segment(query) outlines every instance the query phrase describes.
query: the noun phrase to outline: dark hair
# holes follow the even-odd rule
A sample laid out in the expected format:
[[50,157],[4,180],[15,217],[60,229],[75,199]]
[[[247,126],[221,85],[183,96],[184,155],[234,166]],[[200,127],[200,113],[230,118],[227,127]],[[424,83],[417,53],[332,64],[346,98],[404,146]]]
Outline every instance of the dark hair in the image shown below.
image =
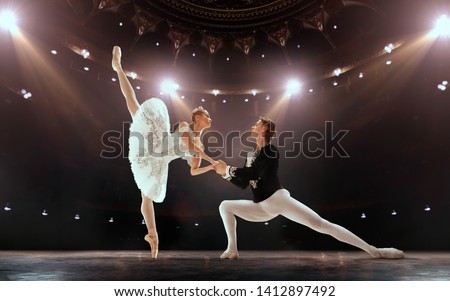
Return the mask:
[[270,143],[270,142],[274,135],[275,137],[275,129],[276,127],[274,121],[269,118],[264,117],[260,117],[260,119],[263,124],[263,125],[267,127],[267,131],[265,133],[265,137],[266,143]]
[[207,111],[201,106],[197,106],[199,107],[194,108],[192,112],[192,120],[194,123],[195,119],[195,116],[198,115],[204,114]]

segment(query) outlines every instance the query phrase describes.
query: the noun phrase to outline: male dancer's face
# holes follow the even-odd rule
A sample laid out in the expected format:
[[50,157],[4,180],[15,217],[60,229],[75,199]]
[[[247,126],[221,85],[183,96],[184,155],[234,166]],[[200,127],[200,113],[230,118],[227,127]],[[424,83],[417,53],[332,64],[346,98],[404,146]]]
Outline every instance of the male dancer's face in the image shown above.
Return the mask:
[[265,126],[261,120],[258,120],[252,128],[252,136],[255,137],[259,136],[260,134],[261,133],[265,131]]

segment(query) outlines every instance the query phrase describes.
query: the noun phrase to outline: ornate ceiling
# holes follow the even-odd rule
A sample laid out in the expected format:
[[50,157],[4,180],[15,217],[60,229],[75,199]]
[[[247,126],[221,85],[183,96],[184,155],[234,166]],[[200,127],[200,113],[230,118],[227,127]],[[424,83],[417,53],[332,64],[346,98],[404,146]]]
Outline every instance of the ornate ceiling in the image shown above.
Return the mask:
[[[162,59],[157,59],[160,68],[162,61],[181,72],[195,72],[203,75],[204,80],[223,81],[223,74],[232,75],[229,86],[242,85],[244,79],[258,81],[274,73],[274,69],[282,69],[282,73],[291,70],[301,69],[312,77],[323,78],[337,65],[357,65],[374,54],[374,49],[367,46],[374,42],[371,36],[376,28],[382,23],[382,12],[376,0],[278,0],[274,1],[260,0],[118,0],[65,0],[77,19],[84,23],[80,28],[90,29],[82,33],[77,31],[79,39],[96,44],[97,47],[110,48],[112,44],[118,44],[138,56],[140,61],[147,52],[149,57],[155,58],[155,52],[149,49],[149,44],[154,43],[161,47]],[[118,29],[111,29],[112,23],[118,20],[132,24],[133,30],[132,37],[127,36],[128,44],[121,37]],[[339,21],[346,22],[347,30],[343,37],[333,31],[331,24]],[[369,22],[375,20],[381,18],[369,25],[360,23],[365,19]],[[256,58],[266,58],[265,62],[258,62]],[[350,50],[353,56],[347,55]],[[194,62],[192,56],[197,56]]]

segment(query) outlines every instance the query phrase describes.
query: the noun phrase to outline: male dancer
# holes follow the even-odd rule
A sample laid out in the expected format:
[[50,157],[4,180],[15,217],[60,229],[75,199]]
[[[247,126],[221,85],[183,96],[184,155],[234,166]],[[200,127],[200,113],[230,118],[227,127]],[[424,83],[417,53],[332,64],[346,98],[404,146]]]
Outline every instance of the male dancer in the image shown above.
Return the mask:
[[228,247],[220,257],[224,259],[237,259],[239,256],[237,248],[236,229],[236,222],[235,215],[252,222],[264,222],[281,215],[300,224],[305,225],[321,233],[328,234],[339,240],[364,250],[374,258],[404,258],[404,253],[394,248],[377,248],[368,244],[347,229],[323,219],[315,212],[300,202],[291,197],[289,192],[281,186],[278,176],[279,156],[277,148],[270,143],[275,133],[275,124],[272,120],[261,117],[252,128],[252,136],[256,138],[256,152],[247,159],[245,167],[239,168],[228,166],[222,159],[216,168],[216,172],[232,183],[244,189],[250,184],[253,192],[253,200],[226,200],[221,203],[219,208],[228,239]]

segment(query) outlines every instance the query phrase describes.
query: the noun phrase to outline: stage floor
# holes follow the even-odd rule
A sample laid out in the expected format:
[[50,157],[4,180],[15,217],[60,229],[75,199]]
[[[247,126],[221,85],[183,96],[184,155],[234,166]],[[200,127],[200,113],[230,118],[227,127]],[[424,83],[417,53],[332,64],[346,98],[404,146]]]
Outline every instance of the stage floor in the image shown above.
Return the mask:
[[315,281],[319,280],[326,281],[446,281],[450,280],[450,252],[405,252],[407,258],[399,260],[373,259],[363,252],[354,251],[241,251],[239,260],[223,260],[218,258],[222,251],[166,251],[162,250],[156,260],[151,258],[150,251],[0,251],[0,281],[165,281]]

